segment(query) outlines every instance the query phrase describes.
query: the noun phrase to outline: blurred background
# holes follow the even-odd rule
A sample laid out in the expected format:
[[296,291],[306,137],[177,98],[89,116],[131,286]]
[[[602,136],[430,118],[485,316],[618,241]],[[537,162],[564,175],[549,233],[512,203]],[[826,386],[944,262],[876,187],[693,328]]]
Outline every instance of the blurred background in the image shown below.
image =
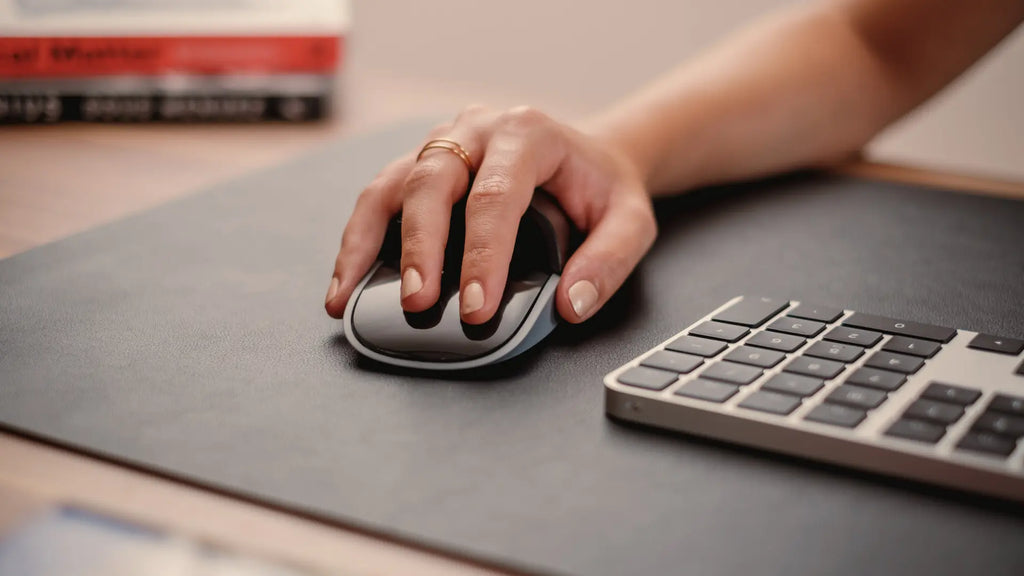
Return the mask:
[[[0,0],[0,53],[0,123],[16,121],[0,128],[0,258],[285,159],[325,140],[377,129],[409,118],[448,118],[470,102],[503,107],[529,103],[567,121],[583,119],[760,16],[793,3],[786,0],[629,0],[519,0],[513,3],[457,0]],[[974,68],[929,103],[884,133],[868,148],[869,159],[1010,180],[1024,180],[1024,29],[1018,29]],[[220,50],[185,50],[169,60],[156,58],[132,80],[102,68],[103,56],[46,69],[10,47],[29,37],[127,35],[230,38],[290,37],[308,51],[265,52],[216,43]],[[150,90],[149,94],[205,94],[206,100],[164,102],[179,122],[124,121],[63,122],[43,127],[46,107],[27,108],[9,97],[40,90],[38,82],[58,81],[60,90],[81,90],[83,78],[97,71],[107,73],[101,91]],[[236,102],[226,97],[240,92],[260,100]],[[334,38],[325,48],[304,43]],[[16,119],[32,112],[33,126]],[[228,58],[219,69],[216,57]]]
[[[658,0],[587,0],[519,0],[515,2],[481,2],[470,0],[355,0],[350,74],[354,79],[371,70],[398,78],[419,78],[440,84],[458,85],[479,98],[542,105],[570,118],[595,112],[651,78],[690,57],[745,23],[794,2],[785,0],[692,0],[673,2]],[[883,135],[871,146],[870,155],[889,160],[1019,179],[1024,177],[1024,29],[1020,28],[982,62],[935,99]]]

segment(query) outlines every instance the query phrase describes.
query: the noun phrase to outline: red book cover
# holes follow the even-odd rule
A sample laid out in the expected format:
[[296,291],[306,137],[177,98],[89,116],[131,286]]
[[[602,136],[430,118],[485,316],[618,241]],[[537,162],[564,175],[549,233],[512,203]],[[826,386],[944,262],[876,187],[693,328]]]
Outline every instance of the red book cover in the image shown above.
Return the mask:
[[109,37],[0,37],[0,78],[11,79],[36,78],[75,78],[114,75],[130,75],[256,73],[333,73],[339,65],[342,47],[342,37],[328,36],[167,36]]
[[328,115],[350,20],[349,0],[31,0],[0,0],[0,124],[67,121],[134,122],[165,121],[313,121]]

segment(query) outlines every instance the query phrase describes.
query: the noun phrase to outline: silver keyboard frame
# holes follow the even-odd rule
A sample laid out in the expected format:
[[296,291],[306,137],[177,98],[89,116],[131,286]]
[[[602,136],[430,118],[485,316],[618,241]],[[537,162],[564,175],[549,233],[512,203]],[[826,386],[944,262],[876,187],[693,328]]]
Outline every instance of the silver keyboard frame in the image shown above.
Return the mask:
[[[757,333],[801,303],[796,301],[714,357],[663,390],[655,391],[619,383],[616,377],[669,343],[744,298],[736,297],[662,343],[605,376],[605,411],[613,418],[883,474],[1024,502],[1024,441],[1019,441],[1014,452],[1006,458],[956,450],[955,446],[997,393],[1024,396],[1024,377],[1013,374],[1022,357],[967,348],[977,332],[961,330],[915,374],[907,376],[907,381],[876,409],[869,411],[867,417],[854,429],[807,421],[802,418],[894,336],[887,334],[816,393],[803,399],[802,405],[786,416],[737,407],[742,401],[804,351],[854,312],[849,310],[802,346],[726,401],[721,404],[680,396],[673,393]],[[932,381],[975,388],[983,393],[935,445],[887,436],[883,434]]]

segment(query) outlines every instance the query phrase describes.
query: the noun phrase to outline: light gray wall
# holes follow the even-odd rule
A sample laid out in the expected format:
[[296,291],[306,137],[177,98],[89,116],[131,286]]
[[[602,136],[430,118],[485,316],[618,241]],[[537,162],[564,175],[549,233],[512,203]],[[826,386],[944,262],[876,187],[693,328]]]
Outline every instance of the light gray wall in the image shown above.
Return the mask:
[[[662,71],[691,56],[740,25],[789,2],[778,0],[694,0],[678,2],[663,0],[522,0],[507,2],[475,0],[355,0],[350,64],[386,70],[394,74],[425,78],[486,88],[488,93],[514,93],[539,103],[558,102],[559,108],[581,116],[599,109]],[[883,134],[869,149],[873,157],[1024,180],[1024,29],[1020,29],[970,72],[920,110]]]

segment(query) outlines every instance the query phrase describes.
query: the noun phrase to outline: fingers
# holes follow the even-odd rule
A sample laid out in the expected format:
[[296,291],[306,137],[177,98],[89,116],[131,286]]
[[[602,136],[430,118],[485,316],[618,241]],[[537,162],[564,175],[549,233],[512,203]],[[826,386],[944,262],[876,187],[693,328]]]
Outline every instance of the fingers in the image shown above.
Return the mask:
[[[403,211],[402,306],[409,311],[423,311],[435,302],[439,291],[439,280],[452,204],[466,192],[469,178],[467,167],[460,157],[450,151],[431,149],[418,158],[415,152],[388,166],[361,195],[346,227],[325,302],[326,311],[335,318],[340,318],[355,286],[373,263],[383,241],[389,221],[398,211]],[[471,163],[475,166],[481,162],[486,136],[481,127],[489,125],[495,112],[480,106],[470,106],[461,113],[455,123],[436,127],[424,142],[439,138],[451,138],[469,150]]]
[[[586,241],[566,265],[555,298],[560,316],[573,323],[588,319],[612,296],[650,247],[657,233],[649,197],[634,172],[600,147],[591,145],[583,136],[528,108],[517,108],[502,114],[477,107],[465,110],[452,126],[438,127],[425,142],[443,137],[459,143],[469,156],[471,166],[480,166],[466,204],[466,235],[460,282],[460,313],[465,322],[478,325],[492,318],[501,302],[520,221],[538,185],[542,185],[558,199],[576,225],[590,233]],[[465,194],[471,175],[462,157],[451,150],[431,149],[408,156],[388,167],[362,194],[344,233],[326,303],[328,314],[340,319],[353,290],[375,259],[391,218],[402,210],[401,306],[412,313],[425,310],[437,302],[453,204]]]
[[383,242],[388,223],[400,208],[400,194],[402,185],[414,162],[412,154],[396,161],[384,169],[380,174],[361,194],[345,229],[325,302],[325,308],[328,314],[335,318],[341,318],[351,293],[374,261]]
[[531,167],[514,144],[507,146],[489,146],[487,155],[470,191],[466,206],[466,234],[460,282],[460,310],[464,321],[471,324],[479,324],[491,318],[497,309],[507,278],[508,269],[515,243],[520,218],[529,205],[533,192],[535,178]]
[[599,310],[618,289],[650,248],[657,234],[657,226],[649,200],[641,189],[635,194],[617,195],[596,226],[566,265],[556,295],[556,306],[562,318],[573,323],[582,322]]
[[510,262],[514,249],[520,219],[530,204],[535,187],[550,176],[559,162],[559,136],[553,129],[553,123],[526,109],[516,109],[505,115],[487,147],[485,159],[474,181],[466,206],[466,237],[460,284],[460,310],[463,320],[470,324],[480,324],[490,319],[498,308],[504,291]]
[[[440,282],[453,204],[465,194],[469,184],[470,174],[465,162],[456,154],[448,150],[432,149],[426,151],[411,169],[404,183],[402,214],[401,305],[406,311],[415,312],[426,310],[437,301],[440,291]],[[482,160],[483,140],[476,125],[457,122],[453,128],[441,136],[459,142],[470,156],[471,163],[475,166]]]

